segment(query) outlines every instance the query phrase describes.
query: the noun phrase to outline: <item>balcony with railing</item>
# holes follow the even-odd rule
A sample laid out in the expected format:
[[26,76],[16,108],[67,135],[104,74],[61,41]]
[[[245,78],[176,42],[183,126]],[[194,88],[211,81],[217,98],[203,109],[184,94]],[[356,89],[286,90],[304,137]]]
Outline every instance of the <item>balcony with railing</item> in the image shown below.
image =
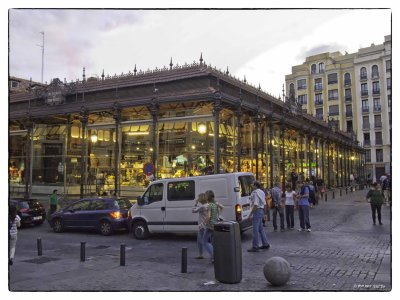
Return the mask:
[[345,80],[344,82],[344,86],[351,86],[351,80]]
[[331,79],[333,80],[328,80],[328,84],[330,85],[333,84],[337,84],[338,82],[338,80],[336,79]]
[[368,90],[361,90],[361,96],[368,96]]
[[302,90],[307,88],[307,85],[300,85],[296,88],[299,90]]
[[316,85],[315,83],[314,90],[315,91],[322,91],[323,87],[322,83],[317,83]]
[[345,95],[345,101],[347,102],[351,102],[352,100],[352,96],[350,95]]
[[335,111],[333,112],[329,112],[329,116],[338,116],[339,115],[339,111]]
[[374,128],[382,128],[382,122],[380,121],[378,121],[374,123]]
[[380,138],[375,140],[375,145],[383,145],[383,140]]
[[352,111],[346,111],[345,115],[346,113],[346,117],[352,117],[353,115]]
[[373,107],[373,111],[376,112],[381,112],[381,106],[379,105],[377,105]]
[[375,95],[379,95],[380,93],[380,89],[373,89],[372,94]]
[[368,79],[367,74],[361,74],[360,77],[360,81],[366,81]]
[[364,140],[364,146],[366,147],[370,147],[371,145],[371,141],[369,140]]
[[324,117],[322,113],[318,113],[318,115],[317,113],[315,117],[321,120],[323,120]]
[[363,123],[362,128],[363,126],[363,130],[369,130],[370,128],[370,123]]
[[338,95],[331,95],[327,97],[329,98],[328,99],[329,101],[334,100],[338,100]]
[[320,100],[315,100],[315,106],[319,106],[323,105],[323,99],[318,99]]
[[362,107],[362,113],[364,114],[365,113],[369,113],[369,107]]

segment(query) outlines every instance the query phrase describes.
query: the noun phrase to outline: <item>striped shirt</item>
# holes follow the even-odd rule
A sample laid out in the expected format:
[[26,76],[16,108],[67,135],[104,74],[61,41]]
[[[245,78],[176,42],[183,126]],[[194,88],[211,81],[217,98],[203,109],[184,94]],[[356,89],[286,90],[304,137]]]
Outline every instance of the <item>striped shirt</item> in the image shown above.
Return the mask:
[[17,235],[17,227],[21,226],[20,225],[20,221],[21,219],[17,214],[14,220],[11,225],[11,229],[10,227],[9,233],[11,238],[15,238]]
[[266,203],[265,197],[265,193],[260,189],[255,189],[252,193],[250,197],[250,201],[251,207],[255,206],[256,204],[257,208],[264,208],[264,207]]

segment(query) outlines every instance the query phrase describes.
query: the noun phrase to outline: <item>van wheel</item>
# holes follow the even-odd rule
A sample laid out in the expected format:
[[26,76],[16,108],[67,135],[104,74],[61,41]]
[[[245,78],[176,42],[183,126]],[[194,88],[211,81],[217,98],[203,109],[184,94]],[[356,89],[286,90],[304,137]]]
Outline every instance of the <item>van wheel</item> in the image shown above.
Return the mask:
[[108,221],[101,221],[100,224],[100,233],[105,236],[108,236],[112,234],[113,232],[112,226],[110,222]]
[[149,235],[149,232],[146,223],[143,221],[138,221],[133,224],[132,229],[133,235],[136,239],[141,240],[147,239]]

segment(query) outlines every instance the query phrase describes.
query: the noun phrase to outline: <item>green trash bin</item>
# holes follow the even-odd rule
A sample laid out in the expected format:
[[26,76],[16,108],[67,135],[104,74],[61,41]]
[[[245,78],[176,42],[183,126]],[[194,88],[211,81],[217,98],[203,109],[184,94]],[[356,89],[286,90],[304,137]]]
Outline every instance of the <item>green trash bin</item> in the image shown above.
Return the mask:
[[242,278],[242,255],[241,242],[240,227],[238,223],[233,221],[224,221],[214,224],[214,265],[215,279],[223,283],[239,283]]

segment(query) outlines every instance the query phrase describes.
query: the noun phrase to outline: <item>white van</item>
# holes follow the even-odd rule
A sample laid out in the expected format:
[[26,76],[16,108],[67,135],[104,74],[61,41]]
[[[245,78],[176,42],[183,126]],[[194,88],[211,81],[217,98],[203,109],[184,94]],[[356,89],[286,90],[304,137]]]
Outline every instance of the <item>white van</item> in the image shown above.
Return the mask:
[[130,230],[136,239],[144,239],[148,238],[149,234],[154,232],[185,233],[194,233],[198,231],[198,213],[192,213],[192,209],[199,194],[211,190],[214,192],[216,201],[224,206],[220,216],[223,220],[230,221],[237,221],[242,232],[252,227],[251,219],[248,217],[250,212],[250,195],[252,191],[252,183],[255,181],[253,173],[240,172],[238,173],[230,173],[211,175],[180,178],[161,179],[151,183],[143,195],[138,197],[137,203],[131,207],[128,216]]

